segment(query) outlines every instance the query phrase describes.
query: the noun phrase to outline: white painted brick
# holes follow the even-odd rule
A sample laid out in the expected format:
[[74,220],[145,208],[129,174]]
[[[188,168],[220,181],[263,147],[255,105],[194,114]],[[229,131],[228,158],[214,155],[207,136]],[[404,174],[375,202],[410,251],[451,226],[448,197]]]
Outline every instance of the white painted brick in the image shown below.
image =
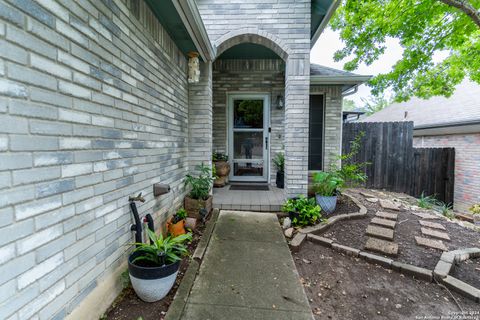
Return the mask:
[[92,119],[92,123],[93,125],[109,127],[114,127],[114,119],[106,117],[100,116],[93,116]]
[[35,217],[35,224],[36,230],[39,230],[48,227],[52,225],[63,221],[74,216],[75,214],[75,207],[72,205],[67,207],[62,207],[56,210],[48,212],[44,214]]
[[8,137],[6,136],[0,136],[0,151],[6,151],[8,148]]
[[69,138],[61,138],[59,142],[60,149],[66,150],[77,149],[89,149],[91,146],[91,141],[87,139]]
[[61,196],[54,196],[52,197],[46,198],[23,204],[15,206],[15,215],[17,220],[25,219],[48,211],[53,210],[62,206]]
[[59,50],[58,53],[58,61],[62,62],[69,66],[86,74],[89,74],[90,70],[90,66],[86,63],[81,60],[74,57],[63,51]]
[[[7,245],[0,248],[0,265],[10,260],[15,257],[15,247],[14,243]],[[2,235],[5,236],[7,235]]]
[[81,112],[63,109],[59,109],[59,120],[88,124],[92,123],[91,122],[91,116],[88,114]]
[[37,265],[33,268],[24,273],[17,278],[18,282],[18,289],[21,290],[24,288],[53,270],[63,262],[63,253],[59,253],[54,256],[48,259]]
[[83,163],[81,164],[74,164],[66,165],[62,166],[61,173],[62,171],[62,177],[70,177],[82,175],[87,174],[92,172],[92,164],[90,163]]
[[67,10],[62,6],[53,0],[36,0],[39,4],[51,12],[58,17],[67,22],[69,18],[69,14]]
[[65,283],[63,280],[53,286],[34,299],[22,309],[19,312],[19,317],[22,319],[27,319],[39,311],[47,304],[61,294],[65,289]]
[[50,228],[45,229],[17,242],[17,249],[20,254],[23,254],[32,250],[62,235],[62,225],[57,225]]
[[59,90],[63,92],[71,95],[76,97],[90,99],[91,97],[91,91],[85,88],[68,82],[60,81],[59,82]]

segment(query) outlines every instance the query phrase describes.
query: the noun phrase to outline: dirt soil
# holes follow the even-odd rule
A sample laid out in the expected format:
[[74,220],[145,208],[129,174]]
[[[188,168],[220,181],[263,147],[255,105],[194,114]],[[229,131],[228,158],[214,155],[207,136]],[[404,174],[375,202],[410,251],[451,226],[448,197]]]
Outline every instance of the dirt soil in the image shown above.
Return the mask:
[[469,259],[465,261],[456,264],[453,269],[453,272],[451,272],[451,275],[477,288],[480,288],[480,258],[476,258],[474,259]]
[[337,204],[335,211],[331,214],[326,217],[330,217],[342,214],[348,214],[355,213],[359,211],[359,207],[349,198],[343,195],[342,195],[338,197]]
[[[163,320],[169,307],[172,302],[178,288],[189,265],[190,259],[184,259],[181,263],[177,278],[173,287],[166,297],[158,302],[150,303],[145,302],[138,298],[130,284],[127,288],[125,288],[105,313],[101,320],[136,320],[140,318],[143,320]],[[189,252],[193,254],[203,234],[206,225],[200,222],[193,234],[192,241],[188,246]]]
[[[415,236],[422,236],[421,231],[421,226],[418,221],[422,219],[404,208],[401,212],[391,211],[398,214],[397,224],[394,235],[394,242],[398,243],[399,247],[399,253],[395,260],[426,268],[432,270],[436,265],[442,253],[440,250],[431,249],[424,247],[418,246],[415,241]],[[341,244],[363,250],[367,237],[365,233],[366,228],[377,211],[388,211],[381,208],[379,204],[366,201],[364,197],[357,193],[356,196],[368,210],[367,216],[363,219],[345,220],[335,224],[326,231],[322,235],[328,238],[332,239]],[[430,221],[442,224],[446,229],[452,241],[443,241],[449,250],[454,250],[459,248],[480,247],[480,232],[468,229],[448,220],[442,218]],[[368,190],[369,194],[374,191]]]
[[[311,307],[316,319],[336,319],[340,320],[375,319],[395,320],[416,319],[441,319],[480,319],[480,305],[453,292],[451,293],[438,285],[414,279],[396,272],[366,262],[362,260],[341,254],[330,249],[307,241],[298,253],[293,253],[294,260],[310,302]],[[470,311],[471,317],[459,318],[455,316],[461,315],[462,309],[465,315]],[[452,296],[458,301],[461,310],[457,305]]]

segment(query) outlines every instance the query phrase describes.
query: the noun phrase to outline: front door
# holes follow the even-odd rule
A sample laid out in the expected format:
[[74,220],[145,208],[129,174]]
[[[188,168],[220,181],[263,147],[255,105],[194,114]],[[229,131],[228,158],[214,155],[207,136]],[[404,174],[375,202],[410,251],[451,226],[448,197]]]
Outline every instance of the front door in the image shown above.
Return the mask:
[[228,116],[229,130],[228,139],[230,163],[232,169],[230,173],[230,181],[268,182],[269,129],[269,96],[264,94],[236,94],[234,95],[229,95],[228,104]]

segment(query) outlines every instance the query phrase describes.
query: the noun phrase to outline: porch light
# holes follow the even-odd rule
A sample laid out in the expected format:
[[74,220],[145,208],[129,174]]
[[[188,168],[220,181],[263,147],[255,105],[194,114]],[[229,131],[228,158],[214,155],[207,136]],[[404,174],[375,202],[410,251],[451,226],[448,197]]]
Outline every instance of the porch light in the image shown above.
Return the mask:
[[200,66],[199,57],[198,59],[199,54],[196,52],[189,52],[188,55],[189,59],[188,64],[188,83],[198,83],[200,79]]
[[283,109],[284,107],[284,99],[282,95],[278,95],[276,99],[277,110],[278,109]]

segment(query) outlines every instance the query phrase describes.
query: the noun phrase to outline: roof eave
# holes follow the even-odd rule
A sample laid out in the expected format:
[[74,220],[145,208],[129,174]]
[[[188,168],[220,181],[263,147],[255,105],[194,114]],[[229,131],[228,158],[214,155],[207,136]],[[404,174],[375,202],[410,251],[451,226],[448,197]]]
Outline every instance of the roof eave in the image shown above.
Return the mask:
[[214,50],[212,45],[209,39],[206,29],[204,25],[197,7],[194,0],[173,0],[174,5],[183,22],[203,61],[213,61],[215,57]]
[[311,39],[311,48],[312,48],[322,33],[324,29],[325,29],[336,10],[339,6],[341,2],[340,0],[334,0],[328,9],[326,14],[316,31],[314,33]]
[[351,85],[357,85],[362,84],[370,80],[372,76],[355,75],[343,76],[326,76],[310,75],[310,85],[346,85],[350,84]]

